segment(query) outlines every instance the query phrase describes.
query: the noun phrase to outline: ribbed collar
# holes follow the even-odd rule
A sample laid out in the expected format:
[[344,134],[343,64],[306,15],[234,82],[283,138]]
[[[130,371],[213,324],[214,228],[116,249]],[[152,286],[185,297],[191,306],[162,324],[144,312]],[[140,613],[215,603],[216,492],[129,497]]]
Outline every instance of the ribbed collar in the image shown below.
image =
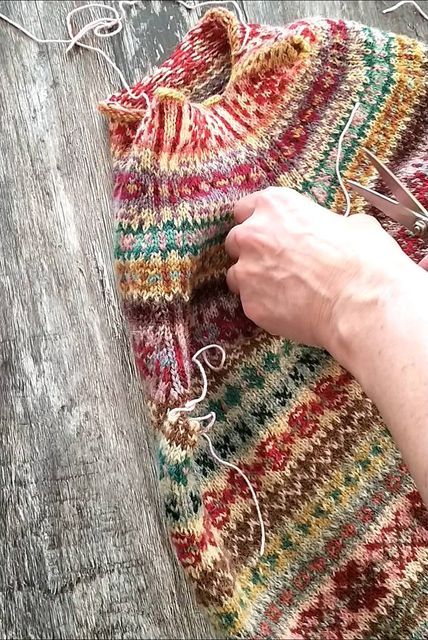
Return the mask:
[[[125,89],[100,104],[100,110],[108,115],[113,122],[145,124],[141,127],[147,144],[140,140],[140,146],[146,146],[157,153],[191,155],[209,154],[233,142],[240,141],[255,131],[259,132],[274,115],[275,109],[294,94],[296,83],[304,72],[314,44],[313,38],[298,31],[241,24],[231,12],[221,9],[215,9],[207,12],[198,24],[191,30],[159,69],[132,87],[133,98]],[[278,74],[276,90],[265,94],[264,81],[268,76],[271,81],[277,67],[282,71]],[[149,106],[142,95],[143,91],[149,99]]]

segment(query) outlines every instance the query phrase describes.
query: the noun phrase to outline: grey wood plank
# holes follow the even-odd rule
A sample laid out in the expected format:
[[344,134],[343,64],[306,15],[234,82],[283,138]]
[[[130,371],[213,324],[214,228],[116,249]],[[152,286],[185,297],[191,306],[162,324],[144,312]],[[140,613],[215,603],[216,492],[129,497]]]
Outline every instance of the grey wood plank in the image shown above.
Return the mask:
[[[98,55],[78,49],[65,57],[62,45],[36,45],[0,22],[0,337],[0,636],[4,638],[165,638],[207,638],[215,635],[198,610],[171,550],[163,522],[151,439],[112,272],[111,179],[105,121],[95,110],[96,102],[121,86],[117,76]],[[204,9],[188,12],[173,2],[156,0],[128,8],[124,32],[101,46],[112,56],[130,82],[140,78],[161,62]],[[250,0],[241,4],[249,21],[282,24],[303,16],[320,15],[353,19],[427,40],[428,25],[410,6],[388,16],[381,13],[387,2],[291,2]],[[65,15],[77,2],[20,1],[0,1],[0,10],[44,37],[63,35]]]
[[[94,53],[79,51],[66,57],[62,45],[36,45],[0,23],[0,211],[2,226],[0,237],[0,394],[1,436],[0,455],[1,485],[0,636],[10,638],[111,638],[188,638],[213,636],[209,627],[198,612],[172,551],[164,528],[153,453],[142,400],[115,289],[112,267],[112,230],[110,208],[111,181],[105,121],[95,110],[97,101],[119,86],[117,78]],[[41,34],[53,36],[63,33],[64,19],[73,2],[1,2],[0,10]],[[156,62],[156,42],[147,54],[138,45],[141,34],[126,36],[122,63],[129,56],[128,69]],[[176,40],[187,27],[183,14],[181,31],[173,35]]]

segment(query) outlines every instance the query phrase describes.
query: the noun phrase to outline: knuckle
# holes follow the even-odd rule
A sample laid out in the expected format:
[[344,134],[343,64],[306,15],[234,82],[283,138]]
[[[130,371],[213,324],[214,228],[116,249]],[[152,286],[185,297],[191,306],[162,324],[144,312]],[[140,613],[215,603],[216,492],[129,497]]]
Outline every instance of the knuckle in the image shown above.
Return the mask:
[[262,319],[261,317],[259,305],[252,299],[245,296],[242,300],[242,307],[246,317],[256,324],[260,324]]
[[270,197],[276,197],[274,198],[281,197],[281,198],[288,197],[299,197],[301,194],[289,187],[283,186],[276,186],[272,185],[260,192],[266,194]]
[[253,319],[254,304],[251,302],[250,298],[246,296],[242,296],[241,300],[242,304],[242,307],[245,314],[248,318]]
[[354,224],[360,226],[364,226],[368,228],[370,227],[374,229],[381,229],[381,225],[376,219],[375,217],[367,214],[355,214],[350,216],[349,220]]
[[264,189],[262,193],[264,193],[268,195],[277,195],[281,188],[276,186],[270,185],[270,186]]
[[240,248],[248,243],[251,239],[253,232],[252,228],[254,224],[250,223],[242,224],[235,228],[235,237],[236,241]]
[[269,210],[269,216],[279,217],[277,218],[283,217],[286,210],[298,210],[302,208],[302,200],[303,196],[292,189],[288,187],[282,187],[270,186],[260,192],[257,204],[259,205],[261,214],[265,208]]
[[265,201],[271,201],[279,196],[281,192],[282,188],[280,187],[273,186],[269,186],[260,192],[259,197],[262,202]]
[[244,263],[244,260],[241,259],[236,263],[235,268],[235,274],[237,279],[241,280],[245,279],[245,275],[246,271]]
[[226,275],[226,281],[228,286],[232,292],[237,293],[239,292],[239,278],[237,274],[236,267],[231,267],[233,268],[228,269]]
[[239,232],[239,226],[234,226],[229,232],[226,238],[226,239],[229,243],[236,242],[238,238]]
[[237,225],[239,226],[234,227],[231,232],[232,236],[232,240],[237,246],[240,250],[242,248],[243,240],[245,240],[245,230],[243,234],[242,225]]

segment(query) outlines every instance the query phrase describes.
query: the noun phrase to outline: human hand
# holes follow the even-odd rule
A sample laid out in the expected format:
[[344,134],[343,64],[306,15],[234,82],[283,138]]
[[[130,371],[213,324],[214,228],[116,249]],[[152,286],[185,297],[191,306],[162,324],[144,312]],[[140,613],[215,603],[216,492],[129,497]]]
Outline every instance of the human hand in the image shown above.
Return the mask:
[[304,343],[324,347],[339,358],[339,346],[347,329],[351,332],[364,316],[371,313],[385,298],[391,297],[411,279],[417,266],[407,257],[373,217],[360,214],[345,218],[331,212],[291,189],[272,187],[245,197],[236,204],[234,212],[237,224],[226,238],[226,250],[235,263],[227,272],[227,281],[231,290],[240,295],[244,312],[252,321],[274,335],[279,335]]

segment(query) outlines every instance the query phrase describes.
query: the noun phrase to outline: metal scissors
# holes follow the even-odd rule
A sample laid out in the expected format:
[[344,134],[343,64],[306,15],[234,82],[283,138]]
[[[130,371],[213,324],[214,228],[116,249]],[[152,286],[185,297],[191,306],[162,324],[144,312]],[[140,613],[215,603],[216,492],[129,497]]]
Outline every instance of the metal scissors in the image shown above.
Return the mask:
[[352,180],[346,181],[354,191],[363,197],[370,204],[376,207],[393,220],[401,224],[414,233],[414,235],[423,238],[428,238],[428,212],[404,185],[399,180],[373,153],[366,149],[363,150],[383,181],[389,188],[394,195],[396,199],[391,198],[381,194]]

